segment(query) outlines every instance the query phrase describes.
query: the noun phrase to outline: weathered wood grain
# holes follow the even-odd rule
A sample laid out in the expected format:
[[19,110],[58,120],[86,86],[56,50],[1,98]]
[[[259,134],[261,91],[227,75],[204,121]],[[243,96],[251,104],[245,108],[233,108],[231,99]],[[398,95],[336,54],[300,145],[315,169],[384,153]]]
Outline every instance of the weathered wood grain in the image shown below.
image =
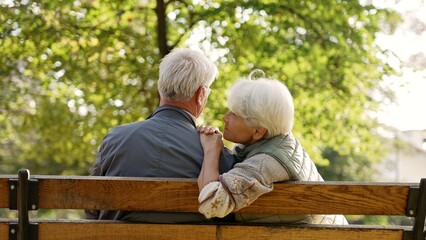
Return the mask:
[[[89,220],[31,219],[38,227],[38,239],[49,240],[93,239],[112,240],[122,239],[191,240],[221,240],[242,239],[246,240],[311,239],[338,239],[353,240],[370,239],[397,240],[403,239],[404,231],[410,231],[412,227],[394,226],[374,226],[356,225],[342,226],[320,225],[271,225],[229,224],[210,225],[194,224],[152,224]],[[69,176],[32,176],[38,183],[38,209],[113,209],[141,211],[189,212],[198,212],[198,190],[196,179],[175,179]],[[274,191],[261,197],[250,206],[239,211],[247,213],[300,214],[395,215],[405,215],[408,194],[411,186],[418,186],[413,184],[344,182],[288,182],[275,184]],[[9,177],[1,176],[0,181],[0,208],[9,208]],[[9,239],[9,222],[17,221],[8,219],[4,221],[0,221],[0,239]]]
[[305,226],[252,226],[248,225],[244,226],[232,225],[197,225],[175,224],[140,224],[124,223],[118,224],[105,221],[85,221],[75,222],[69,221],[57,222],[43,222],[38,222],[39,230],[39,239],[48,240],[54,240],[58,239],[65,240],[83,239],[102,240],[133,239],[132,240],[144,239],[167,240],[197,240],[201,239],[206,240],[232,240],[236,239],[253,240],[277,240],[281,239],[292,240],[308,239],[317,240],[333,240],[337,239],[354,240],[376,239],[385,240],[402,240],[403,229],[390,227],[384,228],[377,227],[359,226],[355,225],[337,228],[330,226],[307,225]]
[[[198,193],[197,183],[195,179],[178,180],[174,179],[117,178],[81,177],[50,177],[39,177],[39,208],[52,209],[112,209],[146,211],[153,211],[198,212],[198,203],[197,199]],[[275,184],[274,191],[261,197],[250,206],[240,210],[240,212],[251,213],[296,214],[342,214],[365,215],[405,215],[407,198],[410,184],[402,184],[335,182],[316,183],[312,182],[288,182]]]
[[364,226],[350,226],[344,227],[328,226],[310,225],[308,226],[297,226],[299,227],[291,226],[222,226],[218,230],[218,239],[223,240],[243,239],[248,240],[298,240],[302,239],[307,240],[334,240],[338,239],[351,240],[401,240],[403,235],[403,230],[400,228],[376,228]]
[[5,176],[1,176],[0,179],[0,208],[9,208],[9,185],[8,187],[9,178]]
[[216,226],[212,225],[187,225],[165,224],[153,224],[123,223],[117,224],[117,222],[99,221],[71,222],[72,221],[62,222],[38,222],[38,238],[45,240],[55,240],[59,239],[64,240],[87,239],[96,240],[111,240],[128,239],[137,240],[141,239],[170,240],[216,240]]
[[9,224],[5,221],[0,220],[0,239],[4,240],[9,239]]

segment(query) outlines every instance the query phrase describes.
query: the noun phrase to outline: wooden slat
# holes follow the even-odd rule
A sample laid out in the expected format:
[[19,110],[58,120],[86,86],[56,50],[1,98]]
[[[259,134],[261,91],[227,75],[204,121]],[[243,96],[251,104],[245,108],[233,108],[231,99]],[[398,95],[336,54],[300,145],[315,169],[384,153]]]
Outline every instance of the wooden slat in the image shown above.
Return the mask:
[[[310,213],[319,214],[330,214],[334,213],[338,214],[359,215],[405,215],[409,189],[411,185],[396,185],[372,183],[369,184],[345,182],[312,183],[305,183],[301,184],[294,182],[290,184],[276,184],[273,192],[255,201],[251,206],[257,209],[260,213],[265,206],[272,212],[281,212],[287,214],[306,214]],[[277,204],[277,199],[284,202]]]
[[39,208],[54,209],[114,209],[129,210],[152,211],[158,211],[160,207],[162,211],[197,212],[198,200],[197,201],[198,189],[195,182],[191,179],[177,182],[172,180],[158,181],[153,180],[149,181],[138,178],[134,179],[118,178],[99,178],[88,180],[89,177],[83,178],[61,178],[39,179]]
[[[147,211],[197,212],[198,204],[197,198],[198,194],[196,179],[155,179],[133,178],[77,177],[39,176],[39,208],[56,209],[113,209]],[[261,197],[250,206],[241,210],[239,212],[286,214],[305,214],[309,213],[318,214],[381,215],[405,215],[405,210],[410,184],[403,184],[335,182],[318,183],[312,182],[291,182],[275,185],[274,191]]]
[[311,225],[307,226],[267,226],[205,225],[167,224],[115,223],[102,221],[70,222],[45,222],[38,222],[39,230],[39,239],[48,240],[54,240],[58,239],[65,240],[81,239],[104,240],[130,239],[135,240],[142,239],[169,240],[197,240],[201,239],[206,240],[232,240],[236,239],[253,240],[276,240],[280,239],[293,240],[299,239],[332,240],[338,239],[353,240],[377,239],[384,240],[401,240],[403,235],[403,229],[395,227],[370,227],[356,225],[343,227]]
[[4,222],[0,222],[0,239],[5,239],[3,240],[9,239],[9,227],[8,223]]
[[396,228],[380,228],[360,226],[355,226],[339,227],[333,226],[327,227],[316,225],[317,226],[312,225],[308,226],[291,227],[285,226],[224,226],[219,229],[218,239],[223,240],[233,240],[237,239],[252,240],[298,240],[302,239],[307,240],[334,240],[338,239],[351,240],[401,240],[403,235],[403,230]]
[[9,185],[8,187],[9,178],[6,176],[1,176],[0,179],[0,208],[9,208]]
[[122,223],[118,224],[113,222],[106,223],[103,221],[98,221],[74,223],[69,221],[67,222],[42,222],[38,223],[38,239],[45,240],[55,240],[59,239],[64,240],[87,239],[96,240],[117,240],[121,239],[144,240],[148,239],[163,240],[216,240],[216,226],[212,225],[181,225],[129,223]]

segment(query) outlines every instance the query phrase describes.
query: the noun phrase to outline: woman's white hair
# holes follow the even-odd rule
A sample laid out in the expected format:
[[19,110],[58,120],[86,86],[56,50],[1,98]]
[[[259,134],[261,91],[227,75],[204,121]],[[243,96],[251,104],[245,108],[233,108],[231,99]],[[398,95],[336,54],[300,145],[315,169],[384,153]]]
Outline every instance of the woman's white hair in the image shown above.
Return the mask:
[[294,109],[293,100],[290,92],[286,86],[278,80],[261,77],[251,81],[251,75],[247,78],[242,78],[237,80],[231,88],[228,94],[228,105],[230,110],[239,116],[243,118],[246,124],[251,127],[264,127],[267,131],[265,138],[270,138],[277,135],[283,134],[287,134],[292,130],[294,118]]
[[218,70],[212,61],[200,52],[194,50],[177,48],[163,58],[160,64],[159,73],[159,78],[157,86],[161,97],[174,101],[179,101],[184,102],[189,100],[200,86],[204,86],[209,87],[218,75]]

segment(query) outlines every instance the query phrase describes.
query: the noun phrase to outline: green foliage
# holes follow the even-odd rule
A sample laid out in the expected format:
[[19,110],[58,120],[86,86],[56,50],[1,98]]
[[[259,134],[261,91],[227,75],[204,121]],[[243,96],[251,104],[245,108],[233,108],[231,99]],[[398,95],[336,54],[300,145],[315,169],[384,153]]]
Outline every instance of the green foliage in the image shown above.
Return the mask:
[[[37,173],[76,174],[87,174],[93,161],[97,146],[110,127],[125,122],[141,119],[157,105],[158,100],[155,85],[157,67],[152,65],[159,61],[159,57],[152,45],[153,37],[145,27],[145,16],[132,12],[135,3],[118,1],[103,5],[97,1],[78,2],[68,1],[42,3],[31,2],[23,6],[15,1],[15,7],[2,7],[5,12],[1,26],[2,38],[1,76],[3,80],[1,108],[6,128],[2,137],[7,142],[1,145],[0,161],[6,162],[4,171],[26,167]],[[151,13],[147,9],[140,12]],[[12,147],[12,153],[7,145]]]
[[402,216],[393,216],[371,215],[366,216],[362,215],[347,215],[349,216],[345,216],[350,223],[353,224],[377,225],[385,226],[394,225],[412,226],[414,222],[414,218]]
[[327,148],[322,151],[324,158],[329,160],[329,164],[325,165],[319,165],[318,170],[322,175],[326,179],[330,181],[373,181],[372,176],[374,175],[374,171],[371,160],[367,158],[363,155],[342,155],[334,149],[330,148]]
[[[268,76],[278,78],[288,86],[294,97],[296,116],[294,132],[318,166],[332,171],[326,175],[334,179],[355,179],[359,176],[384,154],[375,129],[378,122],[369,114],[377,110],[378,104],[372,97],[373,91],[389,95],[380,85],[384,76],[394,71],[378,54],[386,55],[374,43],[374,36],[381,28],[392,29],[399,20],[395,13],[356,1],[280,1],[276,0],[246,1],[211,0],[207,1],[98,1],[11,1],[1,4],[0,33],[0,173],[13,173],[20,168],[30,168],[33,174],[88,174],[103,136],[114,126],[143,119],[159,104],[156,83],[159,62],[165,52],[180,46],[197,47],[211,53],[220,68],[220,76],[215,83],[204,115],[200,122],[222,126],[221,118],[226,111],[226,90],[237,77],[248,75],[253,69],[262,69]],[[164,19],[159,6],[165,6]],[[159,27],[162,19],[166,23],[165,28]]]

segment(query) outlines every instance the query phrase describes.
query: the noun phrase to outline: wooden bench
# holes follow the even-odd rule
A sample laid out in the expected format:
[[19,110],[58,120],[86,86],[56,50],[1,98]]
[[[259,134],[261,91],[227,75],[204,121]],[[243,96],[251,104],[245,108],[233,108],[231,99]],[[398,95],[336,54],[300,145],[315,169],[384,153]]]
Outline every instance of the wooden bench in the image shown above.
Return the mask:
[[158,224],[136,223],[119,221],[48,219],[31,219],[28,212],[40,209],[100,209],[175,212],[197,212],[198,204],[197,200],[198,192],[196,179],[121,178],[117,177],[60,176],[29,176],[29,170],[22,170],[16,175],[0,175],[0,209],[17,209],[18,215],[17,219],[0,219],[0,239],[38,240],[99,239],[105,240],[134,239],[218,240],[239,239],[243,240],[276,239],[328,239],[363,240],[367,239],[396,240],[424,240],[426,235],[424,230],[426,206],[426,178],[422,179],[419,184],[391,183],[331,182],[289,182],[275,184],[274,191],[261,197],[250,206],[239,211],[243,213],[308,214],[380,215],[413,217],[413,226],[383,226],[361,225],[336,226],[332,225],[255,224],[233,223],[197,224]]

